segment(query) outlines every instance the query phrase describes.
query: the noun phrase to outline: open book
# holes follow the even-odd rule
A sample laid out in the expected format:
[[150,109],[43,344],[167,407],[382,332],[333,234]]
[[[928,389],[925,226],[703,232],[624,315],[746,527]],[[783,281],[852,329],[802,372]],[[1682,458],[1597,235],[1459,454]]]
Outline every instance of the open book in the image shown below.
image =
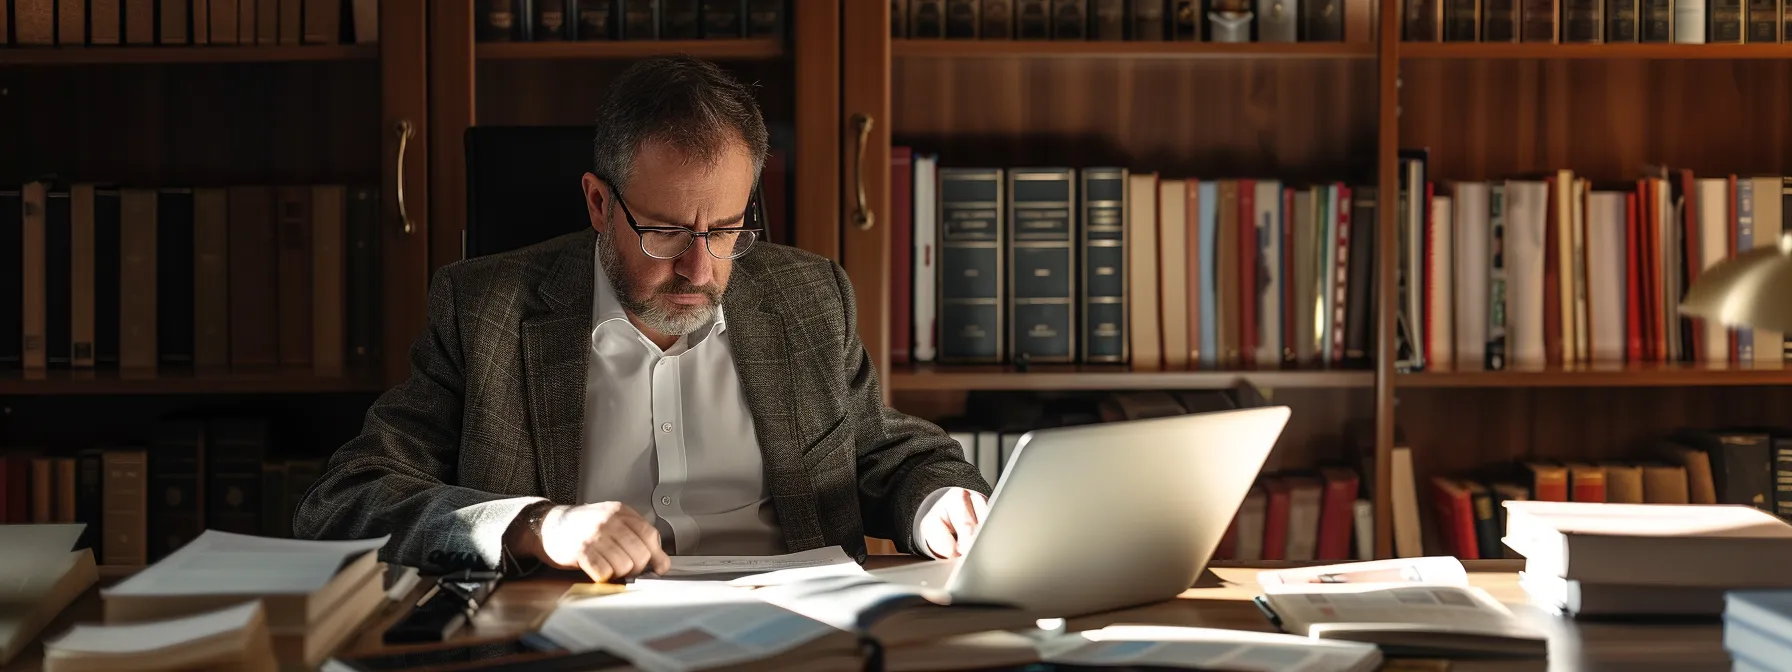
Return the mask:
[[1042,639],[1037,646],[1043,662],[1067,666],[1147,668],[1178,668],[1243,672],[1373,672],[1381,667],[1384,658],[1376,646],[1356,642],[1319,640],[1283,634],[1209,628],[1141,625],[1117,625],[1095,630],[1063,634]]
[[867,635],[890,647],[955,635],[994,630],[1007,630],[1034,627],[1040,615],[1004,605],[967,604],[952,600],[942,590],[886,581],[874,573],[860,576],[825,577],[755,590],[760,599],[840,629]]
[[28,646],[66,608],[98,581],[97,569],[91,549],[71,550],[85,529],[85,524],[23,524],[19,525],[0,525],[0,548],[6,549],[0,567],[0,627],[0,667],[4,666]]
[[635,591],[561,602],[542,624],[538,634],[573,653],[608,651],[649,672],[682,672],[692,670],[731,670],[856,669],[863,666],[858,636],[757,599],[754,591],[723,587],[693,587],[685,590]]
[[1322,639],[1335,639],[1376,644],[1389,656],[1449,657],[1466,656],[1546,656],[1547,636],[1523,624],[1517,616],[1479,587],[1436,583],[1311,584],[1267,585],[1256,604],[1286,632]]

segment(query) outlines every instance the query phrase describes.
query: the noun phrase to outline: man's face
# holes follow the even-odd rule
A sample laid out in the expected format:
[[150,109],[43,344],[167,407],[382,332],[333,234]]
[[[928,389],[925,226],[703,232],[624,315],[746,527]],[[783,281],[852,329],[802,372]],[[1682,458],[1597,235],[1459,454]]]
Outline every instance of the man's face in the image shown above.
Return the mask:
[[619,203],[610,185],[589,172],[582,179],[591,224],[601,237],[598,254],[620,302],[642,326],[669,336],[686,334],[709,322],[720,303],[731,273],[732,261],[715,258],[699,238],[674,259],[657,259],[643,252],[641,236],[630,226],[623,205],[640,228],[677,227],[698,231],[743,226],[752,188],[753,165],[744,146],[735,143],[707,164],[663,144],[651,142],[644,144],[635,158],[633,173]]

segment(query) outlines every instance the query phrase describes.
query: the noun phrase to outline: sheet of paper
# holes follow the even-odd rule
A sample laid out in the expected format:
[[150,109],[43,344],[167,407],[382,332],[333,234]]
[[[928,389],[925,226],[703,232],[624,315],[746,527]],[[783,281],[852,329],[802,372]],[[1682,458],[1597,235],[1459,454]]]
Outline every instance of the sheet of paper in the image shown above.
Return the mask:
[[734,664],[775,655],[838,631],[834,628],[759,600],[751,592],[727,587],[691,588],[682,590],[657,591],[645,590],[561,602],[540,628],[540,634],[560,646],[576,653],[605,649],[649,672],[675,672]]
[[389,537],[344,541],[314,541],[268,538],[208,530],[177,551],[102,593],[123,595],[214,594],[256,594],[309,593],[327,585],[349,557],[381,548]]
[[68,524],[22,524],[0,525],[0,548],[4,548],[9,558],[25,555],[53,557],[61,557],[73,550],[86,525],[82,523]]
[[1245,672],[1335,672],[1376,669],[1381,659],[1378,648],[1371,644],[1317,640],[1292,635],[1220,629],[1167,626],[1112,626],[1098,630],[1060,635],[1038,643],[1042,661],[1055,664],[1095,666],[1158,666],[1187,669],[1221,669]]
[[767,587],[825,578],[869,576],[863,568],[850,560],[841,563],[783,569],[728,578],[732,574],[698,574],[669,578],[640,578],[629,584],[629,590],[649,590],[704,587],[709,588],[721,587],[752,588]]
[[78,624],[56,639],[45,641],[46,650],[112,655],[142,653],[217,636],[247,628],[263,607],[259,600],[250,600],[230,607],[185,617],[149,622],[113,625]]
[[1273,606],[1285,622],[1307,624],[1309,634],[1327,629],[1331,623],[1339,628],[1364,627],[1370,624],[1386,624],[1406,629],[1426,629],[1435,631],[1475,633],[1523,639],[1536,639],[1544,636],[1525,627],[1510,610],[1482,589],[1468,586],[1429,584],[1390,585],[1386,584],[1312,584],[1308,585],[1264,586],[1264,593],[1273,597]]
[[855,561],[838,545],[789,554],[768,556],[674,556],[670,558],[671,564],[669,571],[657,578],[669,579],[687,577],[714,579],[722,578],[714,575],[745,575],[792,569],[819,567],[831,565],[850,564],[857,566]]
[[1363,583],[1428,583],[1462,585],[1468,585],[1466,570],[1457,558],[1446,556],[1389,559],[1258,572],[1257,579],[1260,585]]

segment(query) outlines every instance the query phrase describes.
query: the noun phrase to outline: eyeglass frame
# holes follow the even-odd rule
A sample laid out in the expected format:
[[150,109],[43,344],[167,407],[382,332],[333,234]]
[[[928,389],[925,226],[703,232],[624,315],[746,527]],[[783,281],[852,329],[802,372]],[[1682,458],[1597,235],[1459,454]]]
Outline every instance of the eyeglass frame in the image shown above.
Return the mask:
[[[759,184],[755,182],[745,215],[760,226],[729,227],[700,232],[690,228],[675,226],[640,226],[612,181],[609,186],[612,196],[625,216],[625,221],[636,234],[641,252],[650,258],[661,260],[676,259],[686,253],[695,245],[698,238],[702,238],[705,253],[718,260],[736,260],[745,256],[765,231],[764,201]],[[733,257],[718,257],[710,247],[709,236],[718,231],[737,233],[752,233],[753,239],[746,250]],[[661,257],[645,250],[645,232],[685,234],[688,244],[676,254],[668,257]]]

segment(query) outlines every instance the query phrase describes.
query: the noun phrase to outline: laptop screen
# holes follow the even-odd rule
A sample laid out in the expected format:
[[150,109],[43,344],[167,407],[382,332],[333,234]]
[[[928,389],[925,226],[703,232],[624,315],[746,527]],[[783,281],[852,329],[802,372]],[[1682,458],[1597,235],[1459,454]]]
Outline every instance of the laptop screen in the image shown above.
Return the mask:
[[580,184],[581,176],[590,170],[593,126],[473,126],[465,134],[468,211],[463,252],[468,258],[498,253],[537,243],[590,226]]

